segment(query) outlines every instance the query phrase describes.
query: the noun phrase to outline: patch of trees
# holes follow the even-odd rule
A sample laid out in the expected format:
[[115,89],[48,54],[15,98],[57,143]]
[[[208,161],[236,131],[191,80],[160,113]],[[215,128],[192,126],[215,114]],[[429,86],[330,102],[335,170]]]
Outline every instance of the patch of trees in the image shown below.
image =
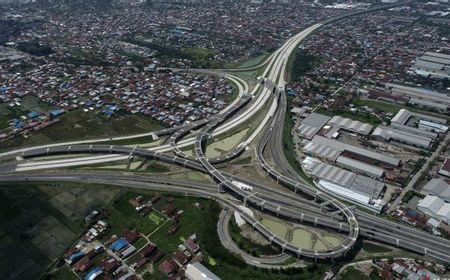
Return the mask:
[[28,42],[23,42],[18,44],[17,47],[19,50],[36,56],[45,56],[49,55],[54,52],[53,51],[51,47],[46,45],[43,45],[36,41],[32,41]]
[[317,58],[314,56],[303,51],[299,51],[296,55],[293,63],[292,72],[292,80],[295,81],[299,81],[302,75],[306,74],[305,73],[313,68],[317,62]]

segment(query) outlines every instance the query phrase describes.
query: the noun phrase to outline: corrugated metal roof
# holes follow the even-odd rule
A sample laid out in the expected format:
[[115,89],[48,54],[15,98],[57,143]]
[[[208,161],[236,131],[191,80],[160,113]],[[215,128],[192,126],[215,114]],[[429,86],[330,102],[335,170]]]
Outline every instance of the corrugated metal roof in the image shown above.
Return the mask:
[[384,184],[371,178],[361,175],[355,173],[323,162],[315,158],[307,157],[302,163],[303,166],[308,174],[323,180],[339,185],[344,188],[346,188],[356,193],[369,197],[377,198],[382,190],[384,186]]
[[308,139],[310,139],[321,129],[318,127],[314,127],[309,125],[303,124],[301,124],[297,129],[298,132],[300,137]]
[[370,174],[370,175],[378,177],[382,177],[385,171],[381,168],[356,160],[343,156],[339,156],[336,162],[340,164],[344,167],[347,167],[355,171],[362,173]]
[[405,124],[411,116],[411,115],[409,111],[405,109],[400,109],[397,114],[391,119],[391,123]]
[[333,148],[328,146],[312,142],[310,142],[303,148],[305,152],[317,157],[324,158],[333,161],[335,161],[342,152],[342,151]]
[[378,126],[375,130],[372,135],[374,137],[381,137],[387,141],[392,140],[414,146],[428,149],[430,147],[432,140],[430,137],[425,136],[411,133],[388,127],[382,126]]
[[348,118],[346,118],[339,116],[335,116],[331,118],[331,119],[328,123],[350,131],[352,131],[360,134],[367,135],[370,133],[373,128],[373,126],[372,125]]
[[400,160],[390,156],[384,155],[379,152],[374,152],[370,150],[345,143],[335,140],[326,138],[317,134],[312,140],[315,144],[320,144],[331,147],[337,150],[343,151],[347,151],[363,156],[389,164],[396,166],[400,165]]
[[319,127],[321,128],[329,121],[330,117],[328,116],[316,113],[312,113],[302,121],[302,124],[304,124],[315,127]]
[[437,178],[433,178],[423,187],[423,191],[425,191],[429,193],[439,197],[447,201],[450,201],[450,185],[443,180]]

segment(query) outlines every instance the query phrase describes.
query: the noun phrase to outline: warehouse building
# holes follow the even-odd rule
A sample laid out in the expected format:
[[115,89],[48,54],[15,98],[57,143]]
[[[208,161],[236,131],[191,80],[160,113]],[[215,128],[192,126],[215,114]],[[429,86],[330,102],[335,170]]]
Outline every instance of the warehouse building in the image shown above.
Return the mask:
[[339,156],[336,161],[337,164],[342,167],[351,170],[376,178],[381,179],[384,175],[384,171],[383,169],[354,159],[347,157],[343,156]]
[[427,193],[438,197],[444,200],[445,202],[450,203],[450,186],[445,180],[436,178],[432,178],[423,188],[422,191]]
[[416,74],[421,76],[439,79],[450,79],[450,55],[440,53],[432,52],[426,52],[425,54],[418,58],[415,63],[411,68]]
[[447,106],[447,105],[429,101],[416,98],[410,98],[408,102],[410,104],[420,108],[426,109],[428,110],[429,109],[434,110],[440,113],[447,113],[448,111],[449,106]]
[[347,118],[346,118],[339,116],[334,116],[329,120],[328,124],[338,127],[343,130],[353,133],[356,133],[364,136],[368,136],[372,130],[373,126],[369,124]]
[[342,153],[346,156],[355,159],[369,163],[370,164],[377,165],[400,166],[400,160],[391,156],[385,155],[379,152],[374,152],[370,150],[338,141],[338,140],[331,139],[318,135],[316,135],[312,140],[313,143],[318,144],[332,148]]
[[432,103],[437,103],[439,108],[443,107],[440,105],[450,106],[450,98],[448,95],[444,94],[438,92],[416,87],[412,87],[396,84],[390,83],[386,83],[385,86],[394,96],[401,96],[406,98],[411,99],[411,98],[424,100],[430,102],[428,106],[433,106]]
[[414,134],[428,137],[434,140],[437,138],[438,134],[434,132],[429,131],[406,125],[400,124],[394,122],[393,124],[392,121],[390,127],[395,129],[407,132]]
[[439,174],[446,177],[450,177],[450,158],[446,158],[445,162],[444,163],[441,167],[439,171],[438,170],[438,174]]
[[377,212],[381,211],[383,204],[379,197],[384,188],[384,184],[371,178],[348,171],[343,169],[323,162],[315,158],[307,157],[302,163],[303,168],[307,174],[315,179],[318,179],[318,186],[325,191],[332,193],[347,200],[360,204],[360,205]]
[[298,132],[300,137],[305,138],[309,140],[313,138],[325,125],[330,119],[330,117],[316,113],[312,113],[302,121],[301,125],[297,128],[297,132]]
[[332,162],[336,161],[336,160],[342,152],[342,151],[329,146],[314,142],[315,141],[310,141],[303,149],[304,153],[310,156],[316,157],[327,160]]
[[415,124],[417,122],[421,120],[423,120],[435,123],[444,125],[447,123],[446,119],[436,117],[419,113],[415,112],[412,112],[406,109],[401,109],[391,120],[391,124],[396,123],[396,124],[407,125]]
[[431,195],[427,195],[426,197],[419,201],[418,206],[417,204],[417,209],[425,214],[434,218],[440,221],[448,223],[450,222],[450,203],[447,203],[442,199],[436,196]]
[[439,133],[447,133],[448,129],[448,126],[424,120],[420,120],[419,123],[419,129],[421,129],[427,131]]
[[433,139],[427,136],[419,135],[404,131],[389,127],[379,126],[373,131],[372,136],[373,140],[389,142],[391,141],[412,146],[423,149],[430,149],[431,145]]
[[214,274],[208,269],[204,266],[198,262],[191,264],[187,264],[185,272],[185,276],[190,280],[220,280],[220,278]]

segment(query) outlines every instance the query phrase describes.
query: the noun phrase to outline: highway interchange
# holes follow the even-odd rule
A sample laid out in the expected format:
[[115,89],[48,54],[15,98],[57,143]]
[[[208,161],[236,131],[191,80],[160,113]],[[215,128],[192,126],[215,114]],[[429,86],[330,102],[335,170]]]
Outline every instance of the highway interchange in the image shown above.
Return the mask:
[[[285,79],[288,60],[297,45],[309,35],[324,25],[345,17],[375,10],[360,11],[312,25],[288,40],[284,45],[259,65],[245,70],[254,69],[265,66],[261,78],[251,91],[247,82],[236,75],[235,71],[214,71],[234,82],[239,90],[239,97],[214,117],[178,127],[140,135],[57,144],[22,149],[0,154],[0,161],[6,162],[0,169],[0,181],[40,181],[44,180],[59,181],[98,182],[116,185],[130,186],[177,192],[215,199],[223,206],[239,213],[244,220],[274,244],[280,247],[283,253],[311,259],[334,259],[346,255],[356,243],[359,236],[375,240],[431,257],[445,263],[450,263],[450,241],[407,226],[401,225],[366,213],[340,201],[331,195],[320,191],[298,175],[284,157],[282,138],[284,120],[286,112]],[[29,171],[84,164],[112,161],[135,156],[165,162],[205,173],[213,178],[217,186],[195,182],[160,179],[153,179],[147,176],[76,172],[66,173],[62,171],[47,173],[23,173],[18,171]],[[334,248],[323,250],[301,249],[277,236],[241,208],[242,202],[247,206],[293,221],[338,231],[347,234],[345,240]],[[280,185],[287,189],[283,191],[259,184],[247,179],[238,177],[219,170],[215,165],[236,158],[258,139],[255,151],[255,155],[261,168]],[[207,140],[224,133],[250,121],[269,102],[269,109],[261,122],[247,139],[228,152],[216,158],[206,158],[205,151]],[[104,142],[135,138],[145,136],[159,137],[170,134],[169,143],[146,149],[116,145],[100,144]],[[10,162],[18,157],[25,158],[69,153],[100,154],[86,159],[74,159],[26,164]],[[194,146],[195,154],[191,156],[186,155],[180,148]],[[238,187],[236,181],[253,187],[254,192],[249,192]],[[252,264],[252,260],[247,258],[247,262]]]

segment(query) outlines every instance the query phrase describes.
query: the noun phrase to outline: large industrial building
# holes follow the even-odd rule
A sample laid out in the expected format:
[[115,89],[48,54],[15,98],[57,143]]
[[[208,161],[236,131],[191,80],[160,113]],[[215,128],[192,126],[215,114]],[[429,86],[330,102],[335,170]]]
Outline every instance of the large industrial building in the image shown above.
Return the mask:
[[424,149],[430,149],[433,140],[429,137],[408,132],[397,129],[390,127],[383,126],[379,126],[373,131],[372,138],[379,141],[392,141],[413,146]]
[[438,174],[439,174],[446,177],[450,177],[450,158],[446,158],[445,162],[444,163],[441,167],[439,171],[438,170]]
[[359,134],[365,136],[369,135],[373,128],[373,126],[369,124],[347,118],[346,118],[339,116],[334,116],[329,120],[328,124],[339,128],[346,131]]
[[[341,155],[361,161],[365,162],[372,165],[383,166],[395,166],[395,167],[400,165],[400,160],[391,156],[386,155],[363,148],[345,143],[337,140],[324,137],[320,135],[316,135],[311,141],[312,144],[309,144],[305,146],[304,150],[306,154],[310,154],[312,156],[322,157],[327,159],[331,161],[336,161],[337,157]],[[324,156],[320,156],[321,153]]]
[[310,115],[303,120],[301,125],[297,128],[297,132],[298,132],[300,137],[308,139],[312,139],[325,125],[330,119],[330,117],[316,113],[311,113]]
[[[434,91],[429,90],[422,88],[412,87],[396,84],[390,83],[386,83],[385,86],[390,91],[393,96],[399,96],[408,98],[410,103],[416,104],[422,107],[429,108],[436,110],[440,112],[446,112],[448,107],[450,106],[450,96]],[[421,99],[423,101],[417,101]]]
[[440,118],[428,115],[410,111],[406,109],[402,109],[391,119],[391,123],[394,123],[404,125],[408,125],[410,126],[421,120],[422,120],[444,125],[447,123],[447,120],[443,118]]
[[332,193],[342,198],[356,203],[364,207],[377,212],[381,211],[383,204],[379,197],[384,188],[384,183],[377,181],[373,179],[323,162],[318,159],[310,157],[306,157],[302,163],[302,167],[308,175],[318,180],[318,186],[325,191]]
[[446,133],[448,129],[445,119],[418,113],[409,111],[410,110],[402,109],[391,119],[391,123],[390,127],[380,126],[375,129],[372,135],[373,139],[383,141],[392,141],[413,146],[424,149],[429,149],[438,136],[438,133]]
[[431,132],[440,133],[446,133],[448,130],[448,126],[431,122],[424,120],[420,120],[418,125],[419,129]]
[[427,195],[426,197],[421,200],[417,206],[417,209],[422,212],[429,216],[430,216],[440,221],[442,221],[448,223],[450,222],[450,203],[446,203],[444,200],[439,197],[431,195]]
[[440,53],[432,52],[427,52],[420,57],[418,57],[415,63],[411,68],[417,75],[433,78],[442,79],[450,79],[450,55]]
[[341,167],[361,173],[366,175],[370,177],[378,178],[382,178],[384,174],[384,170],[383,169],[376,166],[372,165],[347,157],[343,156],[339,156],[336,161],[337,165],[341,166]]
[[438,197],[444,200],[445,202],[450,203],[450,186],[445,180],[436,178],[432,178],[423,188],[422,191],[427,193]]
[[187,264],[185,272],[185,276],[190,280],[220,280],[220,278],[214,274],[208,269],[200,263],[197,262],[192,264]]

